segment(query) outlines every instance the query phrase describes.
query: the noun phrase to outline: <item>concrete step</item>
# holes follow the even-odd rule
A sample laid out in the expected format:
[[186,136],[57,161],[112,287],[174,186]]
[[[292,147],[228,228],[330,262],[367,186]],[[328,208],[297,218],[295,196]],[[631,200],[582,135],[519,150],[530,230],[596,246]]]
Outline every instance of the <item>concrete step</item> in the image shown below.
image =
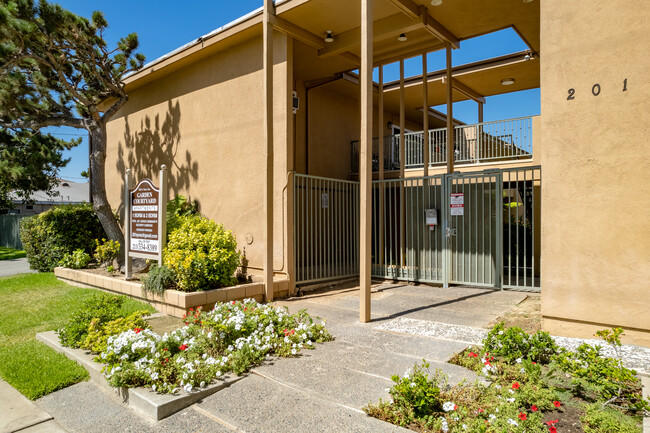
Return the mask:
[[231,430],[212,419],[191,408],[187,408],[163,420],[156,422],[138,415],[126,405],[118,402],[105,390],[100,388],[92,382],[83,382],[51,394],[36,401],[37,405],[52,415],[59,424],[69,432],[90,433],[136,432],[143,433],[167,431],[172,432],[206,432],[225,433]]
[[[289,386],[254,374],[224,390],[207,398],[202,402],[196,405],[199,410],[230,425],[237,431],[268,433],[273,432],[291,433],[296,432],[405,432],[409,431],[375,419],[358,410],[345,406],[302,389]],[[354,387],[355,383],[349,383],[348,387]]]

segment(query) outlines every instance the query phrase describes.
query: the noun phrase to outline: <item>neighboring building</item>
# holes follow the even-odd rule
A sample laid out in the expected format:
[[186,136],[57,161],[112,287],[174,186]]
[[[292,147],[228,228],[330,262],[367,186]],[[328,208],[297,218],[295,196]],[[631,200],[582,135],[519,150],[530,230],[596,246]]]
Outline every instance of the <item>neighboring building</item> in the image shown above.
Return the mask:
[[[444,0],[438,5],[428,0],[375,0],[372,32],[363,31],[359,0],[285,0],[266,10],[258,10],[156,60],[125,80],[129,101],[108,124],[107,187],[110,205],[123,211],[123,175],[131,167],[136,178],[154,177],[162,163],[169,167],[169,192],[199,200],[202,213],[232,229],[245,252],[252,272],[262,273],[266,255],[272,253],[274,274],[289,277],[292,286],[362,274],[363,293],[372,277],[445,284],[459,284],[542,291],[543,327],[556,334],[590,337],[597,328],[624,326],[628,342],[650,346],[650,316],[646,312],[650,283],[650,151],[647,146],[650,85],[646,75],[650,62],[643,54],[650,29],[650,12],[640,0],[607,1],[603,0]],[[363,46],[370,46],[375,67],[461,44],[465,40],[511,27],[528,47],[527,51],[432,72],[390,83],[375,82],[364,88]],[[540,87],[542,116],[466,125],[429,108],[441,105],[473,99],[481,118],[486,96]],[[370,179],[359,174],[359,151],[369,134],[376,139],[368,163],[374,179],[370,193],[363,192]],[[267,221],[272,221],[273,243],[264,242]],[[273,68],[265,68],[264,54],[272,47]],[[272,131],[273,152],[267,152],[267,131]],[[263,207],[269,190],[272,214]],[[269,79],[272,96],[265,94],[265,80]],[[274,30],[264,33],[263,17]],[[367,100],[373,107],[363,112]]]
[[59,185],[53,188],[51,195],[44,191],[37,191],[32,194],[29,201],[25,203],[21,200],[16,198],[12,199],[13,205],[13,209],[5,210],[4,213],[28,216],[41,213],[57,205],[72,204],[79,204],[85,202],[89,202],[89,183],[80,183],[61,179]]

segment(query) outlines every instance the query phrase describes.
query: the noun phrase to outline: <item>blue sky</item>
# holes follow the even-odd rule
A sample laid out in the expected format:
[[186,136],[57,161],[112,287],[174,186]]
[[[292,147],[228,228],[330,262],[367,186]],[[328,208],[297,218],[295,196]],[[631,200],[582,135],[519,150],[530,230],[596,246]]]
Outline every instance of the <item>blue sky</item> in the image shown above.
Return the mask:
[[[145,55],[149,62],[225,24],[262,6],[262,0],[244,0],[228,1],[224,0],[179,2],[170,0],[153,1],[149,0],[58,0],[58,5],[88,18],[94,10],[101,10],[110,24],[105,36],[109,46],[114,46],[121,37],[133,32],[138,33],[140,44],[139,52]],[[458,65],[523,50],[527,48],[512,30],[506,30],[462,42],[460,50],[453,50],[453,64]],[[486,121],[540,114],[540,100],[538,89],[487,98],[484,115]],[[70,128],[48,128],[60,138],[74,138],[79,136],[83,137],[83,143],[65,154],[71,159],[68,166],[61,171],[61,178],[83,182],[80,173],[88,168],[87,134],[83,131]],[[477,111],[475,102],[468,101],[454,104],[454,117],[468,123],[476,123]],[[428,71],[444,69],[444,51],[428,55]],[[416,58],[405,61],[405,76],[421,74],[421,60]],[[385,70],[385,81],[398,79],[398,65],[386,65]],[[444,112],[446,107],[433,107]]]

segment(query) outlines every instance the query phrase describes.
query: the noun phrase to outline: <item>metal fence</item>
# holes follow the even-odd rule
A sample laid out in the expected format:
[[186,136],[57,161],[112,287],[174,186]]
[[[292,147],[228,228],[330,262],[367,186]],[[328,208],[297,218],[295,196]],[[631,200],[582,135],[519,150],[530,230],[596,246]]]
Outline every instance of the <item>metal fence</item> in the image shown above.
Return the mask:
[[27,217],[23,215],[0,215],[0,247],[5,247],[22,250],[22,243],[20,239],[20,219]]
[[[397,280],[445,284],[458,284],[535,291],[540,291],[540,247],[541,171],[539,166],[401,179],[378,180],[372,182],[372,215],[371,268],[373,277]],[[300,284],[359,275],[359,183],[297,174],[294,178],[294,201],[296,282]]]
[[[457,126],[454,129],[454,161],[458,164],[465,164],[511,160],[528,159],[533,158],[533,140],[532,117],[523,117],[504,120]],[[422,168],[424,164],[424,154],[423,131],[418,132],[409,132],[404,134],[404,148],[405,168]],[[447,128],[429,130],[429,160],[430,166],[446,164],[447,156]],[[384,171],[399,170],[400,163],[399,158],[400,134],[384,137]],[[359,141],[352,141],[352,164],[351,169],[353,173],[358,172],[359,150]],[[373,142],[373,171],[378,171],[379,161],[377,138]]]
[[348,181],[296,174],[294,178],[294,244],[296,283],[304,283],[322,281],[359,275],[359,183]]
[[435,226],[431,227],[426,224],[426,210],[438,210],[442,208],[443,195],[442,190],[443,176],[373,181],[372,232],[372,276],[381,278],[438,283],[443,283],[442,261],[443,241],[441,229]]

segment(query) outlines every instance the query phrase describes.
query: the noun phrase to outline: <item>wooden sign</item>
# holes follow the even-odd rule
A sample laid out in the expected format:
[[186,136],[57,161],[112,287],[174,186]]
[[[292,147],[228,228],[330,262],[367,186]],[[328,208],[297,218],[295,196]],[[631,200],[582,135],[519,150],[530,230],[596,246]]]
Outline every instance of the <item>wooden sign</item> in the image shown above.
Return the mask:
[[130,239],[129,252],[135,252],[149,254],[156,260],[161,250],[161,243],[158,235],[160,207],[159,198],[160,194],[158,190],[149,179],[143,179],[138,184],[130,193]]
[[131,190],[131,170],[127,170],[125,176],[125,222],[124,227],[125,246],[125,278],[130,280],[132,271],[131,258],[142,258],[150,260],[156,260],[162,265],[162,255],[166,241],[166,207],[167,203],[166,166],[162,164],[159,179],[161,187],[157,188],[151,180],[147,178],[140,180],[135,187]]

